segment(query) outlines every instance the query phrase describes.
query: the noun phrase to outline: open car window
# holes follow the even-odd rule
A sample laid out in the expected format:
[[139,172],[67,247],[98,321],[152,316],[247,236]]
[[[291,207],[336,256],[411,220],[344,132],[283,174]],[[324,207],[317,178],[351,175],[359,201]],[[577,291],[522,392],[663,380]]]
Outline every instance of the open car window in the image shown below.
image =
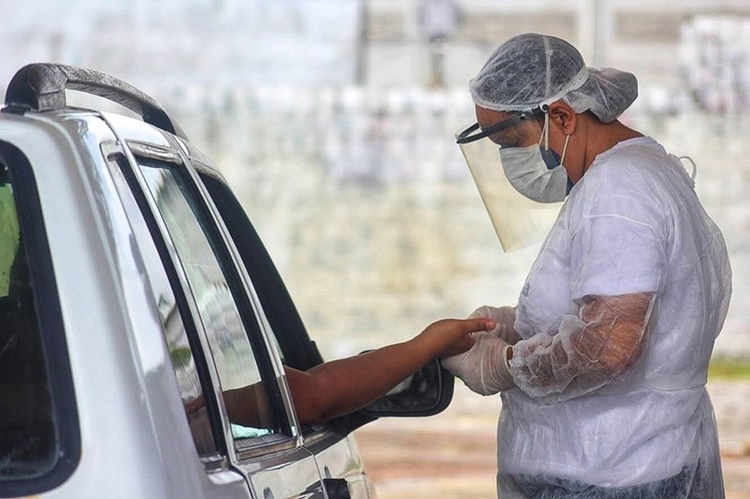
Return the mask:
[[300,370],[307,370],[323,361],[316,346],[309,336],[303,322],[277,269],[241,204],[229,187],[221,180],[201,172],[200,177],[226,225],[235,245],[238,249],[243,263],[257,293],[280,350],[285,363],[290,366]]

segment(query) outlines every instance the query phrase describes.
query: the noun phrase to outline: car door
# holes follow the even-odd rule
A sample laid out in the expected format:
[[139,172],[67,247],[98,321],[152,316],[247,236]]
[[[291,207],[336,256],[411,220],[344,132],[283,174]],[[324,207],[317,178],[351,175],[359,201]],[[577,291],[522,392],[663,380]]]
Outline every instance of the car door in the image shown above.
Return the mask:
[[[176,147],[128,141],[126,155],[110,155],[110,166],[121,174],[134,197],[154,242],[169,280],[170,294],[156,297],[165,320],[164,330],[196,449],[210,474],[217,469],[230,469],[243,475],[249,487],[249,496],[265,499],[287,497],[323,497],[321,478],[313,454],[304,446],[292,413],[290,398],[281,380],[283,371],[280,359],[263,328],[263,314],[241,266],[237,265],[235,251],[224,235],[224,228],[206,197],[197,176]],[[252,386],[250,402],[257,411],[251,423],[233,421],[231,393]]]

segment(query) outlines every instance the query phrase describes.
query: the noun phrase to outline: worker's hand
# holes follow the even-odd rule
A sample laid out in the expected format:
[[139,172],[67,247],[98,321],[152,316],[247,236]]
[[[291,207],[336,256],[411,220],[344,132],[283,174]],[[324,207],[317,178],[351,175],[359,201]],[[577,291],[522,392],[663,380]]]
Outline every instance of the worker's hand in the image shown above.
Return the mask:
[[453,374],[463,380],[466,385],[474,392],[484,395],[491,395],[515,386],[510,370],[508,362],[511,346],[507,342],[490,332],[474,334],[475,343],[470,350],[455,356],[442,359],[442,365]]
[[494,329],[497,325],[494,320],[485,318],[463,319],[443,319],[428,326],[416,339],[424,344],[425,348],[432,353],[432,357],[442,357],[455,355],[470,349],[474,343],[473,334]]
[[486,305],[478,308],[470,314],[468,318],[488,318],[492,319],[497,323],[497,327],[488,332],[493,335],[500,338],[511,345],[513,345],[522,339],[520,335],[515,331],[514,327],[516,316],[516,312],[515,307],[495,307]]

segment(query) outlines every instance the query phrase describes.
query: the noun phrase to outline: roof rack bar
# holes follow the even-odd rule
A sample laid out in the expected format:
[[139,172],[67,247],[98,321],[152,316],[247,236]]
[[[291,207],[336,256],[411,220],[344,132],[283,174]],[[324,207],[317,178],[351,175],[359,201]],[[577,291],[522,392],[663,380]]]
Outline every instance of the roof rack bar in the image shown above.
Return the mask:
[[67,65],[51,63],[33,63],[20,68],[13,77],[7,87],[5,102],[10,112],[45,111],[61,109],[66,106],[65,90],[75,90],[101,97],[117,103],[138,114],[145,122],[185,139],[185,134],[178,124],[171,119],[163,108],[151,97],[124,81],[98,71]]

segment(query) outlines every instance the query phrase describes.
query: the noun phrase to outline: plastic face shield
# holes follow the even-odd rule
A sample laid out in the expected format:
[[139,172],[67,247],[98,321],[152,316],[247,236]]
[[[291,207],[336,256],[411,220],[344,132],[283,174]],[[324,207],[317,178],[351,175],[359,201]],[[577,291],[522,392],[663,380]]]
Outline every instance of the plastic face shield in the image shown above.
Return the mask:
[[477,123],[462,129],[456,133],[457,141],[504,251],[508,252],[529,247],[542,242],[558,216],[562,203],[541,203],[531,200],[520,193],[510,184],[503,170],[498,144],[494,143],[489,137],[520,123],[523,119],[515,115],[507,120],[481,131]]

